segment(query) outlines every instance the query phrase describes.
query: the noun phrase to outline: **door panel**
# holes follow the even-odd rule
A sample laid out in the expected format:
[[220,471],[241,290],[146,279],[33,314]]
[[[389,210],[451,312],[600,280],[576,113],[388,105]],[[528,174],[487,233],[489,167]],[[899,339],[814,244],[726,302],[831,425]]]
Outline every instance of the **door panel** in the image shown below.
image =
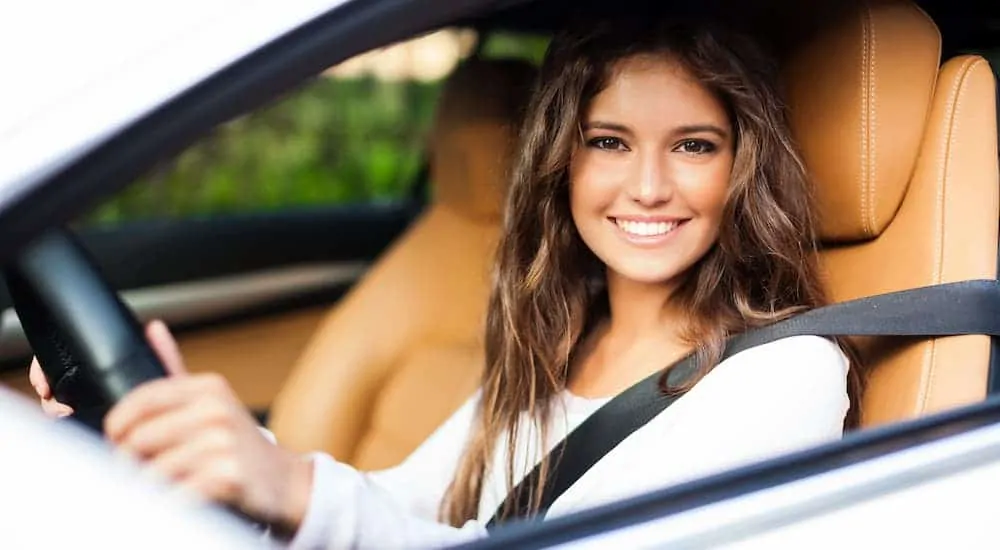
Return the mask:
[[[265,410],[322,316],[364,272],[370,262],[405,228],[418,209],[412,204],[365,205],[250,215],[121,224],[112,228],[85,228],[78,232],[81,242],[140,319],[162,319],[172,327],[192,371],[217,370],[225,375],[250,408]],[[31,353],[5,289],[0,287],[0,382],[28,392],[25,370]]]
[[[192,331],[180,331],[176,337],[190,372],[218,372],[227,378],[242,401],[252,410],[259,413],[266,411],[307,342],[328,310],[326,305],[254,318]],[[24,359],[0,374],[0,383],[34,399],[34,393],[28,380],[26,369],[28,358]]]
[[[360,261],[341,264],[321,264],[279,268],[258,272],[123,291],[121,296],[139,318],[145,321],[160,319],[180,333],[212,327],[259,316],[266,312],[296,309],[297,303],[307,308],[332,301],[349,288],[368,266]],[[7,308],[0,318],[0,360],[15,360],[28,356],[30,349],[16,314],[12,308]]]

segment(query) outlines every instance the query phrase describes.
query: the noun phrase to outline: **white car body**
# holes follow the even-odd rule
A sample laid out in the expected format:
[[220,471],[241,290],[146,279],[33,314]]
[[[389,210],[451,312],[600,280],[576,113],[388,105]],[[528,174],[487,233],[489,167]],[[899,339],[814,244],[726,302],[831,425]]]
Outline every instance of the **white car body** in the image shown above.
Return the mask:
[[265,537],[217,510],[209,508],[169,489],[142,474],[122,457],[115,457],[99,438],[73,425],[53,422],[20,396],[0,387],[0,515],[3,519],[0,531],[0,548],[64,549],[89,546],[112,549],[157,548],[167,549],[196,548],[235,549],[266,548],[272,545]]
[[9,4],[0,7],[0,48],[5,85],[0,93],[0,199],[0,208],[41,179],[90,151],[96,144],[254,50],[342,4],[346,0],[299,0],[283,2],[256,0],[183,0],[179,2],[130,2],[123,0],[98,0],[83,3],[60,0],[41,0]]

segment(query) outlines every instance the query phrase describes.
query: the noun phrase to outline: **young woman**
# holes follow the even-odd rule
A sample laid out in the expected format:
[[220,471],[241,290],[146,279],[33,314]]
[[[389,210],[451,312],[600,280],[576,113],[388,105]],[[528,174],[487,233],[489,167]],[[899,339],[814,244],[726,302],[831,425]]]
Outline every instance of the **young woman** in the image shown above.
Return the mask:
[[[487,364],[481,389],[400,466],[384,472],[361,473],[324,455],[300,457],[269,443],[220,376],[183,374],[182,360],[163,324],[151,324],[148,336],[174,375],[138,388],[111,411],[106,420],[106,435],[120,448],[179,485],[291,532],[296,547],[364,547],[423,546],[486,535],[484,525],[514,485],[566,434],[615,395],[645,377],[695,352],[701,369],[673,405],[622,443],[552,504],[550,516],[840,437],[858,389],[850,362],[837,342],[818,337],[789,337],[719,360],[727,337],[825,303],[817,269],[814,223],[804,166],[791,137],[770,61],[749,40],[700,24],[658,22],[648,19],[590,24],[560,33],[550,47],[522,129],[488,316],[486,339]],[[36,366],[32,377],[47,409],[59,412]]]

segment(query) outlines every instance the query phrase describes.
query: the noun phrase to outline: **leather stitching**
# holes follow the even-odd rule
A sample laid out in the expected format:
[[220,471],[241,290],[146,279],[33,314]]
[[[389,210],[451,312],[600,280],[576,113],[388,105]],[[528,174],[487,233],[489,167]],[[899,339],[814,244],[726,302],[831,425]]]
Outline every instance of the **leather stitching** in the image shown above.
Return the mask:
[[868,98],[868,167],[867,175],[868,181],[867,190],[869,194],[867,205],[868,219],[866,224],[868,236],[875,236],[877,224],[876,194],[877,188],[877,125],[877,106],[876,102],[878,78],[876,63],[877,55],[877,42],[876,31],[870,7],[866,6],[865,13],[869,29],[868,36],[870,45],[868,49],[868,84],[867,88]]
[[[958,123],[963,104],[961,100],[968,78],[972,71],[982,60],[978,58],[968,58],[958,70],[958,77],[949,91],[946,107],[946,138],[941,149],[938,161],[940,167],[936,183],[936,199],[935,210],[937,217],[934,238],[934,260],[932,265],[931,284],[939,284],[943,277],[943,261],[945,222],[945,204],[947,196],[949,173],[956,136]],[[936,355],[938,339],[932,339],[927,347],[921,381],[918,414],[927,410],[937,373]]]
[[868,194],[867,190],[869,180],[868,169],[869,165],[868,158],[869,133],[868,120],[869,102],[870,98],[869,89],[869,75],[868,70],[870,51],[870,12],[866,9],[862,15],[862,47],[860,69],[860,77],[862,89],[861,97],[860,122],[860,180],[859,184],[860,204],[860,218],[863,234],[870,235],[868,208]]

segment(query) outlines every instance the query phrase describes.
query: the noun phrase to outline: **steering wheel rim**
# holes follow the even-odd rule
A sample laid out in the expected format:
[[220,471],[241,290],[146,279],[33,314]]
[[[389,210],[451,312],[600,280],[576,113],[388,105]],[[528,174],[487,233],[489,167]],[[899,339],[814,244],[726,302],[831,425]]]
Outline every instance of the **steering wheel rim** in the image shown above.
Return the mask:
[[166,371],[145,338],[141,325],[130,310],[119,298],[88,254],[69,231],[60,229],[44,235],[32,243],[4,269],[3,274],[24,332],[56,399],[74,408],[74,418],[99,432],[106,412],[131,390],[144,382],[166,376]]

